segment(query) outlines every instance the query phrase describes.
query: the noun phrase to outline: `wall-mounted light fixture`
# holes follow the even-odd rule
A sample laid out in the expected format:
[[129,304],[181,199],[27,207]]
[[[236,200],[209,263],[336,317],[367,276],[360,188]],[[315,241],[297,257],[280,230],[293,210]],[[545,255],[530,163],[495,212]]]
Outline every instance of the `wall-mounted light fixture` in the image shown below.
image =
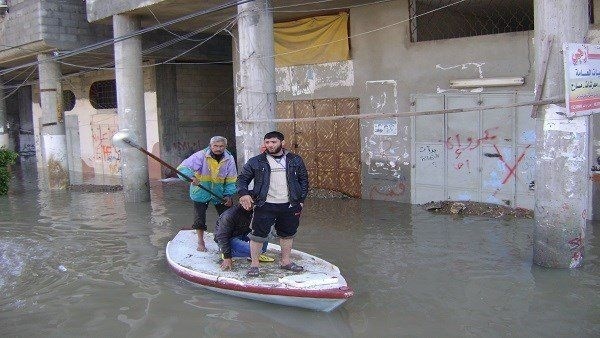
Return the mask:
[[487,78],[465,79],[458,79],[450,81],[450,88],[467,88],[490,87],[513,86],[519,86],[524,84],[524,77],[496,77],[494,78]]
[[7,0],[0,0],[0,16],[4,17],[8,11],[8,7]]

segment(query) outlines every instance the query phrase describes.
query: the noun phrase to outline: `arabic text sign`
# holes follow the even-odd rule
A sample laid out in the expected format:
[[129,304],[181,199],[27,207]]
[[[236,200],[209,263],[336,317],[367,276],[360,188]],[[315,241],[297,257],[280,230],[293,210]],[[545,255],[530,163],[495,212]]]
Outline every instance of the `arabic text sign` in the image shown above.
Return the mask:
[[565,96],[568,117],[600,113],[600,45],[578,44],[563,44],[564,56],[565,82]]

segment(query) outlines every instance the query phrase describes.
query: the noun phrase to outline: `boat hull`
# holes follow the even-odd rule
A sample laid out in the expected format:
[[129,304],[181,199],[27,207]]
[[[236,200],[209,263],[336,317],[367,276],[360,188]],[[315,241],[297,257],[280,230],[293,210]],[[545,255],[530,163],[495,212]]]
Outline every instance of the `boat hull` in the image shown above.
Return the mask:
[[[212,239],[212,235],[208,233],[204,236],[208,252],[199,252],[195,250],[195,233],[191,230],[181,230],[174,239],[167,244],[166,254],[169,265],[177,275],[195,284],[213,291],[233,296],[276,304],[329,312],[337,308],[353,295],[353,291],[347,284],[336,266],[317,257],[296,250],[292,251],[292,258],[305,266],[305,271],[296,274],[276,268],[278,262],[266,263],[265,268],[261,267],[264,275],[260,278],[255,278],[244,276],[248,265],[245,259],[236,261],[234,271],[221,271],[219,267],[219,258],[218,247]],[[279,254],[279,246],[270,243],[267,254],[274,256]]]

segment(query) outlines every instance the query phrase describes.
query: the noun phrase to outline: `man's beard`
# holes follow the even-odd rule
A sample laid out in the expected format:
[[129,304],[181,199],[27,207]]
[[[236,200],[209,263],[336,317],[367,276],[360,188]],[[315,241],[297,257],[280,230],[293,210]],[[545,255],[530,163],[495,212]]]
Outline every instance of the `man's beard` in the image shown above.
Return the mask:
[[272,154],[278,154],[282,149],[282,145],[281,145],[274,150],[275,151],[270,151],[268,147],[267,150],[268,154],[274,155]]

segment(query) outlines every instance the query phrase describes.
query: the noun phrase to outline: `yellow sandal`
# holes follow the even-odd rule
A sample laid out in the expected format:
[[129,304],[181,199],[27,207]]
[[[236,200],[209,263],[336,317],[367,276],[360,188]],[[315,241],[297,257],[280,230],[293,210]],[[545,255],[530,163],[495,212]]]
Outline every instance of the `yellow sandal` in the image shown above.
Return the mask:
[[262,254],[259,257],[259,262],[274,262],[275,260],[275,259],[266,255]]
[[[266,255],[262,254],[259,257],[259,262],[274,262],[275,260],[275,259]],[[251,258],[249,257],[245,258],[249,261],[251,261]]]

